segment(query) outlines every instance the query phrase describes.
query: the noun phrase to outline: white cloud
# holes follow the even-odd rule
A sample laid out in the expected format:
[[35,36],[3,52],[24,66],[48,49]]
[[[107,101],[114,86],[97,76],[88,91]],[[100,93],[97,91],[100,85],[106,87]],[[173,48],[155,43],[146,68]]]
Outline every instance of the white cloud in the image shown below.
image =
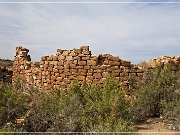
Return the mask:
[[[178,51],[180,38],[179,40],[180,35],[179,31],[180,27],[180,5],[166,4],[167,5],[160,4],[156,5],[146,4],[20,4],[16,10],[16,5],[11,7],[0,5],[0,12],[0,17],[4,16],[0,20],[0,27],[4,20],[4,31],[11,31],[11,37],[7,34],[3,35],[0,31],[0,36],[2,49],[0,51],[0,57],[8,56],[6,58],[12,58],[12,54],[14,54],[13,45],[15,48],[16,43],[21,43],[26,47],[30,49],[33,59],[38,60],[41,55],[54,54],[57,48],[70,49],[75,48],[79,48],[80,45],[85,44],[91,45],[92,54],[103,53],[110,53],[132,61],[137,62],[161,55],[179,55],[180,51]],[[8,46],[9,52],[8,54],[4,53]],[[12,21],[14,18],[17,22]]]

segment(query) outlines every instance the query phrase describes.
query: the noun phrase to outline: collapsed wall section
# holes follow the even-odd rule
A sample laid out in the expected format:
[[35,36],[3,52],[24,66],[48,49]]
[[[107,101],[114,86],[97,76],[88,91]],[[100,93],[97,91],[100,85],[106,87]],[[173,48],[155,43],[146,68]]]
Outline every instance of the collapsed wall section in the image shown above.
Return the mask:
[[175,71],[175,72],[180,70],[180,56],[162,56],[157,58],[151,59],[149,61],[141,63],[142,64],[138,64],[140,65],[138,66],[143,68],[143,70],[147,69],[151,69],[157,67],[159,65],[163,67],[168,64],[171,65],[171,70]]
[[29,50],[25,48],[21,47],[16,47],[16,54],[13,64],[13,75],[12,80],[13,82],[17,80],[18,79],[28,82],[30,84],[32,84],[39,85],[39,81],[38,77],[40,72],[39,68],[36,66],[35,62],[32,62],[30,56],[31,55],[28,55]]

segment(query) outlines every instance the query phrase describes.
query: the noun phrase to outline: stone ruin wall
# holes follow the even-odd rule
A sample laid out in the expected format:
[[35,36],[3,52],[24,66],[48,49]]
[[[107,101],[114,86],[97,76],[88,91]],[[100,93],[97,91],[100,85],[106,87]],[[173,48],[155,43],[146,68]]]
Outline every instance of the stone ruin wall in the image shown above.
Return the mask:
[[34,84],[40,87],[48,89],[52,86],[61,85],[69,85],[73,80],[77,80],[81,83],[85,82],[88,84],[92,83],[101,84],[108,77],[112,76],[119,80],[126,82],[129,76],[133,76],[139,79],[143,79],[145,68],[154,68],[157,64],[161,63],[162,64],[171,63],[175,71],[180,70],[180,56],[175,56],[171,57],[169,56],[150,60],[150,61],[138,65],[134,65],[129,61],[123,60],[118,57],[113,56],[109,54],[105,54],[101,55],[93,56],[89,50],[89,46],[83,46],[79,48],[81,49],[65,50],[57,49],[56,55],[49,56],[45,56],[41,57],[41,60],[39,65],[33,62],[28,54],[29,50],[25,48],[21,47],[16,47],[16,54],[15,59],[13,65],[13,82],[16,78],[20,78],[27,81],[30,84]]
[[157,58],[151,59],[149,61],[141,63],[141,64],[138,65],[144,69],[145,68],[151,69],[154,68],[158,65],[161,65],[163,68],[163,66],[168,64],[171,65],[171,69],[176,72],[179,71],[180,71],[180,56],[162,56]]

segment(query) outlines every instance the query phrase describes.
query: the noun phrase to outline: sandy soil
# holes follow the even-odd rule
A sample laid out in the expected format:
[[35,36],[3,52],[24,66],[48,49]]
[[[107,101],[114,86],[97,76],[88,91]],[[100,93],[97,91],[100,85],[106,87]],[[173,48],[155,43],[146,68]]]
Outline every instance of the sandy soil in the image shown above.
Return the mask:
[[145,122],[141,124],[137,125],[136,126],[138,130],[138,133],[144,135],[153,135],[151,134],[156,135],[157,133],[157,135],[161,134],[162,135],[180,135],[180,131],[179,133],[174,131],[171,126],[172,125],[167,124],[163,118],[153,118],[149,119]]

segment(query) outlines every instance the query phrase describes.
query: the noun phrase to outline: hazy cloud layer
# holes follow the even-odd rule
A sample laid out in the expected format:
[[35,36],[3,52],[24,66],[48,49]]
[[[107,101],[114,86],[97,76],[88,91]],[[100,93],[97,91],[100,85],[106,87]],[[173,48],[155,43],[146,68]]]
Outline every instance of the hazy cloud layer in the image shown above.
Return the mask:
[[12,59],[15,52],[15,47],[19,44],[30,49],[30,53],[33,60],[39,60],[41,55],[54,55],[57,48],[67,49],[78,48],[82,45],[90,45],[93,54],[108,53],[118,56],[121,58],[130,60],[134,63],[150,59],[151,58],[163,55],[180,55],[180,4],[140,4],[135,4],[0,4],[0,58],[7,58]]

